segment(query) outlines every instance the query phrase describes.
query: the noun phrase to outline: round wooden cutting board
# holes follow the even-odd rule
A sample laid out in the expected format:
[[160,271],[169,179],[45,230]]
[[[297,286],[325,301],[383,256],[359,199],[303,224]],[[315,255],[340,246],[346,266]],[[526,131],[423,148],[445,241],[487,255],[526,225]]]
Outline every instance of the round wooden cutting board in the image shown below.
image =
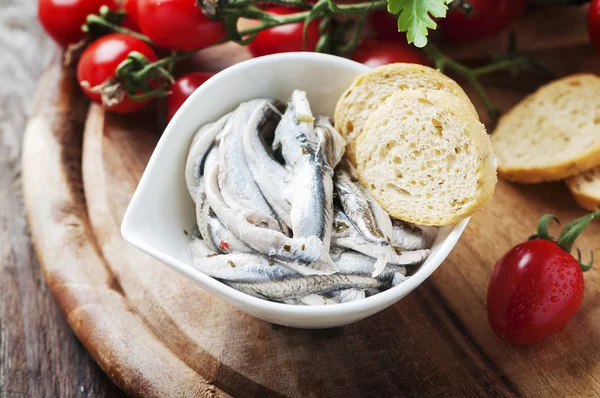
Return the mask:
[[[44,75],[37,94],[35,111],[26,131],[23,158],[23,185],[31,233],[48,284],[76,335],[107,374],[128,394],[139,396],[404,396],[585,396],[600,390],[600,363],[600,276],[594,269],[586,275],[586,293],[581,310],[561,334],[531,347],[516,347],[503,342],[489,329],[485,308],[487,283],[495,261],[510,247],[531,235],[541,214],[551,212],[565,221],[586,213],[575,205],[563,183],[521,186],[500,181],[490,205],[474,217],[450,257],[429,280],[396,305],[359,323],[339,328],[314,331],[280,327],[256,319],[226,305],[174,271],[128,245],[120,236],[119,228],[124,212],[160,134],[153,111],[127,117],[111,115],[82,98],[71,71],[61,67],[58,56]],[[560,50],[571,63],[555,61],[550,52],[535,54],[560,74],[599,69],[600,62],[587,46]],[[201,56],[204,67],[215,70],[247,57],[246,51],[231,44]],[[517,80],[514,84],[491,85],[494,99],[506,110],[533,87]],[[593,225],[578,242],[581,247],[596,247],[600,234],[600,225]]]

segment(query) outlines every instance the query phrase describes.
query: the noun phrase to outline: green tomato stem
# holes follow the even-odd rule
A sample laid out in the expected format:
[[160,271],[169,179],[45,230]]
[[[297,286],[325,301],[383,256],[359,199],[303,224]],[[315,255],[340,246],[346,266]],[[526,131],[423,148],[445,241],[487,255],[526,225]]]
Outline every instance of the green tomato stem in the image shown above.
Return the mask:
[[566,225],[563,231],[557,240],[556,243],[567,252],[571,252],[573,244],[576,239],[590,223],[593,220],[600,217],[600,210],[575,220],[570,223]]
[[553,240],[553,239],[550,235],[548,229],[548,225],[549,221],[553,220],[556,221],[560,226],[560,220],[555,216],[551,214],[547,214],[542,216],[538,224],[538,228],[536,238],[544,239],[549,240]]
[[[152,63],[147,64],[141,69],[133,74],[133,78],[138,81],[142,80],[152,71],[158,68],[166,67],[165,73],[166,71],[170,76],[169,72],[176,61],[183,59],[195,53],[196,50],[185,52],[176,52],[172,55],[161,59]],[[172,80],[172,75],[169,79]],[[160,74],[164,73],[162,70]]]
[[484,66],[476,68],[469,67],[456,61],[444,54],[432,44],[430,42],[424,49],[432,59],[436,68],[443,72],[447,69],[449,69],[464,77],[473,88],[482,101],[491,120],[496,120],[500,113],[500,111],[494,104],[478,79],[482,76],[500,71],[513,69],[531,62],[527,56],[517,56],[513,58],[500,60]]
[[361,33],[364,27],[366,21],[367,13],[362,15],[354,28],[353,33],[351,37],[348,41],[346,45],[339,47],[339,52],[344,53],[352,53],[358,45],[360,38]]
[[[377,0],[375,1],[344,5],[337,5],[332,1],[328,2],[329,7],[322,11],[322,17],[337,15],[349,16],[359,14],[367,13],[373,10],[387,8],[387,0]],[[250,28],[240,31],[239,34],[243,37],[251,34],[258,33],[271,27],[295,23],[305,21],[312,11],[308,10],[300,12],[286,15],[277,15],[269,19],[262,19],[260,24]],[[259,3],[261,0],[250,0],[254,3]],[[242,12],[241,16],[245,16]]]
[[154,47],[158,47],[156,43],[155,43],[146,36],[142,34],[113,23],[107,21],[101,17],[93,14],[88,15],[86,20],[86,24],[97,24],[109,29],[114,32],[126,34],[137,38]]
[[[600,210],[575,220],[566,225],[562,232],[556,241],[557,245],[570,254],[575,240],[592,221],[597,218],[600,218]],[[538,224],[538,233],[529,239],[544,239],[553,241],[553,239],[548,232],[548,224],[550,220],[554,220],[559,224],[561,223],[555,215],[547,214],[542,216]],[[594,253],[591,249],[591,258],[590,262],[586,264],[581,261],[581,253],[579,249],[577,249],[577,259],[583,272],[588,271],[592,267],[594,259]]]
[[590,262],[586,264],[581,261],[581,251],[577,248],[578,257],[577,259],[583,272],[585,272],[589,271],[592,267],[594,260],[594,251],[590,249]]

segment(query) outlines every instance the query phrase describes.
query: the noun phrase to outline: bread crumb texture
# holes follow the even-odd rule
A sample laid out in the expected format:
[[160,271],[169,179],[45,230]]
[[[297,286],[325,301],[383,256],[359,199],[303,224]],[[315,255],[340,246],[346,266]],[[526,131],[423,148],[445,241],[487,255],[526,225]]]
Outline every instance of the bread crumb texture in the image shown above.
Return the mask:
[[460,86],[455,82],[437,70],[421,65],[415,64],[395,63],[376,68],[356,78],[355,80],[340,98],[337,104],[334,117],[336,129],[344,136],[347,144],[346,153],[349,160],[356,165],[355,153],[357,137],[362,133],[365,124],[370,115],[389,97],[399,91],[413,89],[421,89],[442,90],[451,93],[463,102],[463,106],[474,114],[478,118],[476,110]]
[[492,146],[484,127],[461,99],[446,91],[438,90],[417,89],[396,92],[375,110],[365,123],[364,130],[357,141],[356,150],[357,167],[360,180],[387,212],[396,218],[421,225],[451,225],[469,216],[486,205],[492,195],[497,181]]
[[491,138],[498,161],[498,172],[501,177],[515,182],[530,183],[562,179],[575,175],[600,164],[600,78],[592,74],[579,74],[557,80],[541,88],[523,100],[501,119]]
[[593,211],[600,210],[600,167],[596,167],[575,176],[569,178],[566,182],[574,198],[579,205],[584,208]]

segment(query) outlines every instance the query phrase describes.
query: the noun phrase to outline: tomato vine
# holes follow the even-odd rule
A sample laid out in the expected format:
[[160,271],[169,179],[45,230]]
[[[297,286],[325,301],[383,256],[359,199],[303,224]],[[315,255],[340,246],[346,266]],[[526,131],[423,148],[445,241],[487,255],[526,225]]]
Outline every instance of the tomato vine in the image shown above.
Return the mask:
[[[424,48],[435,67],[443,71],[450,71],[465,79],[474,89],[483,102],[492,121],[498,115],[498,111],[480,82],[482,76],[505,70],[515,71],[531,65],[532,61],[526,56],[513,54],[510,58],[503,59],[482,67],[471,68],[450,58],[433,45],[427,42],[427,29],[436,27],[434,20],[422,22],[420,26],[415,22],[405,22],[410,13],[417,13],[416,9],[409,7],[409,2],[402,0],[376,0],[350,4],[338,4],[333,0],[320,0],[313,4],[300,0],[275,0],[270,2],[296,8],[296,12],[280,15],[262,10],[256,6],[263,0],[199,0],[198,5],[206,16],[214,20],[222,20],[227,37],[213,44],[220,44],[231,41],[246,45],[253,41],[259,33],[272,28],[284,25],[304,23],[306,41],[306,28],[312,21],[320,20],[319,28],[320,38],[316,47],[316,51],[345,55],[351,54],[358,44],[368,12],[389,8],[398,13],[398,28],[407,32],[407,39]],[[162,83],[146,94],[131,96],[135,100],[145,100],[153,96],[163,96],[168,94],[170,84],[174,79],[170,72],[176,62],[192,55],[198,50],[174,51],[168,56],[153,62],[143,61],[138,54],[128,57],[118,66],[116,74],[124,85],[126,93],[134,93],[142,81],[160,76]],[[89,15],[84,29],[90,33],[115,32],[126,34],[137,38],[154,47],[160,47],[144,34],[120,26],[119,21],[125,17],[122,11],[116,12],[103,5],[98,15]],[[423,5],[429,19],[430,11],[435,15],[445,15],[449,0],[425,0]],[[257,21],[256,25],[240,29],[238,21],[243,18]]]

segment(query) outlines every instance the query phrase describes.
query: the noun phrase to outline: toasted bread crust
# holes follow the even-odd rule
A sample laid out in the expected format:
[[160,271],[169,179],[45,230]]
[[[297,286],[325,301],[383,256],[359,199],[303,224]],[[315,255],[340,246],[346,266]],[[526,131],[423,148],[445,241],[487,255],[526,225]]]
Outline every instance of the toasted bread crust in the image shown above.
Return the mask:
[[504,166],[498,165],[498,175],[506,180],[519,183],[536,183],[559,180],[569,178],[583,172],[600,164],[600,148],[596,150],[570,162],[562,162],[551,167],[539,168],[541,167],[521,168],[511,168]]
[[343,135],[347,142],[346,153],[350,161],[355,164],[356,139],[362,132],[365,122],[373,111],[390,96],[396,92],[408,89],[417,89],[421,88],[447,91],[462,101],[465,108],[469,109],[478,120],[477,112],[466,94],[457,83],[437,70],[423,65],[403,63],[395,63],[376,68],[356,78],[349,88],[343,94],[337,104],[334,117],[336,129]]
[[[547,84],[528,96],[501,118],[492,137],[495,152],[498,157],[498,174],[506,180],[523,183],[533,183],[564,179],[578,174],[600,164],[600,120],[594,116],[592,107],[579,106],[574,100],[584,100],[588,97],[600,95],[600,78],[591,74],[578,74],[563,78]],[[593,135],[599,138],[582,142],[579,147],[561,150],[563,145],[570,145],[572,141],[577,141],[580,135],[588,137]],[[515,154],[519,141],[523,147],[525,154]],[[573,113],[565,117],[565,107]],[[561,129],[564,133],[556,134]],[[559,152],[558,156],[551,151]],[[597,102],[595,98],[588,99]]]
[[565,181],[573,197],[578,204],[581,207],[591,211],[595,211],[600,210],[600,191],[597,186],[595,187],[589,185],[594,182],[597,184],[600,180],[600,167],[596,168],[569,178]]

